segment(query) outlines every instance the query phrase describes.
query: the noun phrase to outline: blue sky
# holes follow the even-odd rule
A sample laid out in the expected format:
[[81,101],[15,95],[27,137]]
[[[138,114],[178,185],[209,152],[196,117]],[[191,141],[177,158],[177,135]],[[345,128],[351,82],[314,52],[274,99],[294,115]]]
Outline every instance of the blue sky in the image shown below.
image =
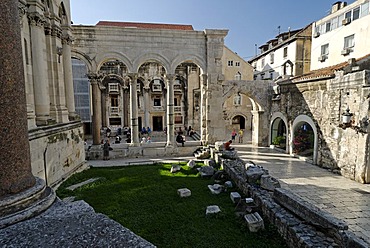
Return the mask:
[[[228,29],[229,31],[224,43],[232,50],[247,60],[255,55],[255,43],[258,47],[278,34],[278,26],[280,26],[281,32],[287,31],[289,27],[293,30],[304,27],[312,22],[320,19],[328,14],[335,0],[261,0],[257,1],[247,0],[159,0],[142,0],[138,1],[126,0],[70,0],[71,4],[72,20],[74,24],[93,25],[102,20],[136,22],[164,23],[181,24],[189,24],[193,26],[195,30],[213,29]],[[348,4],[353,3],[355,0],[348,0]]]

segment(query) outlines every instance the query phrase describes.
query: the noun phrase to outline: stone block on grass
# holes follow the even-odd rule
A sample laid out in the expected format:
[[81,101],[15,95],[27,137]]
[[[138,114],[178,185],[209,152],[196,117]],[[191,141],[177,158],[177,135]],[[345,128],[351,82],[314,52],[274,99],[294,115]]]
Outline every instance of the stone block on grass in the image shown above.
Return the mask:
[[227,181],[224,183],[225,187],[230,188],[231,188],[233,187],[233,183],[231,181]]
[[190,197],[191,195],[191,191],[188,189],[186,188],[182,188],[177,190],[178,195],[182,198],[186,197]]
[[213,184],[215,185],[208,185],[208,187],[212,194],[217,194],[215,195],[219,194],[224,191],[224,190],[223,186],[222,186],[218,184]]
[[206,215],[216,214],[222,211],[220,210],[219,206],[215,205],[211,205],[207,207],[206,211]]
[[181,166],[176,164],[173,164],[171,167],[171,168],[170,172],[173,173],[175,173],[181,170]]
[[263,220],[259,214],[257,213],[259,212],[255,212],[255,213],[248,214],[244,216],[245,219],[247,223],[248,228],[250,232],[257,232],[264,229],[264,224]]
[[187,164],[188,167],[190,168],[194,168],[196,164],[197,163],[193,160],[189,160]]
[[276,189],[274,188],[279,188],[281,187],[279,181],[271,176],[269,175],[262,175],[261,178],[261,188],[271,191],[273,191]]
[[238,203],[241,199],[241,195],[237,192],[231,192],[230,195],[230,197],[232,201],[234,204]]

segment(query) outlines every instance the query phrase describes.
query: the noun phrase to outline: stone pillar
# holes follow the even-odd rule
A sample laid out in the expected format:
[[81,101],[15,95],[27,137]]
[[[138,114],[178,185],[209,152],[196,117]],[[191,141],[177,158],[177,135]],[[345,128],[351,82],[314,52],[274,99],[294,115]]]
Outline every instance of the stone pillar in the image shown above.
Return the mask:
[[28,137],[27,116],[24,70],[23,63],[20,28],[18,12],[18,1],[10,0],[4,0],[1,2],[0,15],[0,52],[0,80],[1,84],[0,91],[0,138],[0,229],[15,223],[34,216],[47,209],[55,201],[55,194],[53,190],[46,186],[44,181],[33,176],[31,171],[30,148]]
[[63,54],[63,68],[64,74],[65,90],[66,104],[68,111],[69,120],[75,120],[77,116],[75,109],[74,91],[72,70],[71,49],[72,38],[70,35],[67,34],[62,37]]
[[102,97],[101,107],[102,115],[102,127],[108,127],[108,115],[110,115],[110,105],[108,101],[108,96],[107,91],[102,91],[101,95]]
[[150,91],[150,87],[144,87],[144,122],[143,126],[147,128],[148,127],[150,126],[150,98],[149,93]]
[[18,1],[8,0],[4,0],[1,5],[0,12],[0,52],[0,80],[1,84],[0,91],[0,131],[1,135],[0,144],[0,197],[9,194],[17,193],[31,187],[35,184],[35,179],[31,172],[30,151],[28,136],[27,116],[24,73],[21,40],[20,25],[18,13]]
[[138,116],[137,95],[137,75],[137,73],[130,74],[131,79],[130,82],[130,108],[131,124],[130,122],[131,128],[131,146],[139,146],[140,144],[139,139],[138,120]]
[[102,125],[101,103],[101,91],[99,87],[100,79],[98,75],[94,73],[90,73],[89,72],[88,77],[92,86],[92,111],[93,115],[92,120],[92,127],[93,141],[93,145],[99,145],[101,142],[101,137],[100,132]]
[[124,127],[128,127],[130,126],[129,119],[129,111],[128,106],[130,105],[129,100],[129,91],[127,86],[123,86],[123,119],[123,125]]
[[200,109],[200,122],[201,142],[204,146],[206,144],[207,136],[207,124],[206,120],[207,120],[206,116],[207,102],[206,104],[207,92],[207,76],[206,74],[202,74],[200,78],[201,84],[201,90]]
[[168,74],[167,76],[166,74],[167,94],[167,142],[166,146],[170,147],[176,145],[175,139],[174,128],[174,80],[176,79],[176,75]]
[[35,100],[35,104],[36,122],[37,125],[47,125],[50,118],[50,102],[49,89],[47,69],[47,61],[45,55],[45,42],[44,25],[45,21],[43,16],[37,12],[33,12],[28,14],[29,23],[30,25],[32,57],[32,69]]

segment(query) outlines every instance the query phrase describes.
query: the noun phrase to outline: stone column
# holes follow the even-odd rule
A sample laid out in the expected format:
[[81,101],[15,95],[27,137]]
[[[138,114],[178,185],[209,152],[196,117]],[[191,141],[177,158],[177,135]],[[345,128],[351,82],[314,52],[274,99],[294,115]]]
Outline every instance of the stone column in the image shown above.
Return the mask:
[[140,144],[139,139],[138,120],[138,116],[137,95],[137,74],[135,73],[131,73],[133,74],[130,74],[131,79],[130,82],[130,110],[131,124],[130,122],[131,128],[131,146],[139,146]]
[[102,127],[108,127],[108,117],[110,114],[110,105],[108,101],[108,96],[107,91],[102,91],[101,95],[102,97],[101,107],[102,115]]
[[167,93],[167,142],[166,146],[170,147],[175,145],[176,146],[174,130],[174,80],[176,79],[176,75],[171,74],[166,75]]
[[28,137],[27,116],[24,73],[19,19],[18,12],[18,1],[8,0],[4,0],[1,5],[0,12],[0,52],[0,80],[1,84],[0,91],[0,131],[1,135],[0,144],[0,197],[10,194],[17,193],[31,187],[35,184],[35,179],[31,172],[30,149]]
[[207,92],[207,76],[206,74],[202,74],[200,78],[201,84],[201,90],[200,109],[200,122],[201,142],[204,146],[206,144],[207,136],[207,124],[206,120],[207,120],[206,116],[206,112],[207,108],[206,109],[207,103],[206,104]]
[[123,126],[126,127],[130,126],[129,120],[128,115],[129,117],[129,111],[128,106],[130,105],[129,102],[129,90],[127,86],[126,85],[122,87],[123,91]]
[[68,111],[69,120],[71,121],[76,119],[77,115],[75,109],[74,93],[73,80],[72,70],[71,49],[72,37],[67,34],[62,37],[63,55],[63,64],[64,76],[65,90],[66,104]]
[[32,69],[34,90],[35,100],[36,124],[39,125],[47,125],[50,118],[50,102],[49,89],[47,69],[47,61],[45,55],[45,42],[44,25],[45,21],[43,16],[36,12],[28,14],[29,23],[30,25],[32,57]]
[[102,125],[101,103],[101,91],[99,87],[99,83],[100,79],[98,75],[94,73],[90,73],[89,72],[88,77],[92,86],[92,111],[93,115],[92,120],[93,145],[99,145],[101,141],[101,137],[100,132]]
[[18,1],[10,0],[4,0],[1,2],[0,15],[0,52],[0,80],[1,84],[0,91],[0,138],[0,229],[15,223],[34,216],[47,209],[55,201],[55,195],[54,191],[45,185],[45,181],[34,177],[31,170],[30,147],[28,138],[27,115],[24,71],[18,11]]
[[144,124],[143,126],[147,128],[148,127],[150,126],[150,108],[150,98],[149,94],[150,90],[150,87],[144,87]]

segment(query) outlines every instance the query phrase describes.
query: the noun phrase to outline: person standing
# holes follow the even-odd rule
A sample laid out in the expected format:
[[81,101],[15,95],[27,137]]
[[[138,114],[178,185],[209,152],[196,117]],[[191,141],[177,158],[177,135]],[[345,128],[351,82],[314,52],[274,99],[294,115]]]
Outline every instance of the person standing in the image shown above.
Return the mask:
[[234,128],[231,134],[231,140],[235,142],[235,138],[237,134],[235,130]]
[[239,143],[243,143],[243,137],[244,133],[243,129],[240,129],[238,133],[239,137]]
[[104,144],[103,145],[103,160],[109,160],[109,153],[110,147],[109,140],[106,140]]

